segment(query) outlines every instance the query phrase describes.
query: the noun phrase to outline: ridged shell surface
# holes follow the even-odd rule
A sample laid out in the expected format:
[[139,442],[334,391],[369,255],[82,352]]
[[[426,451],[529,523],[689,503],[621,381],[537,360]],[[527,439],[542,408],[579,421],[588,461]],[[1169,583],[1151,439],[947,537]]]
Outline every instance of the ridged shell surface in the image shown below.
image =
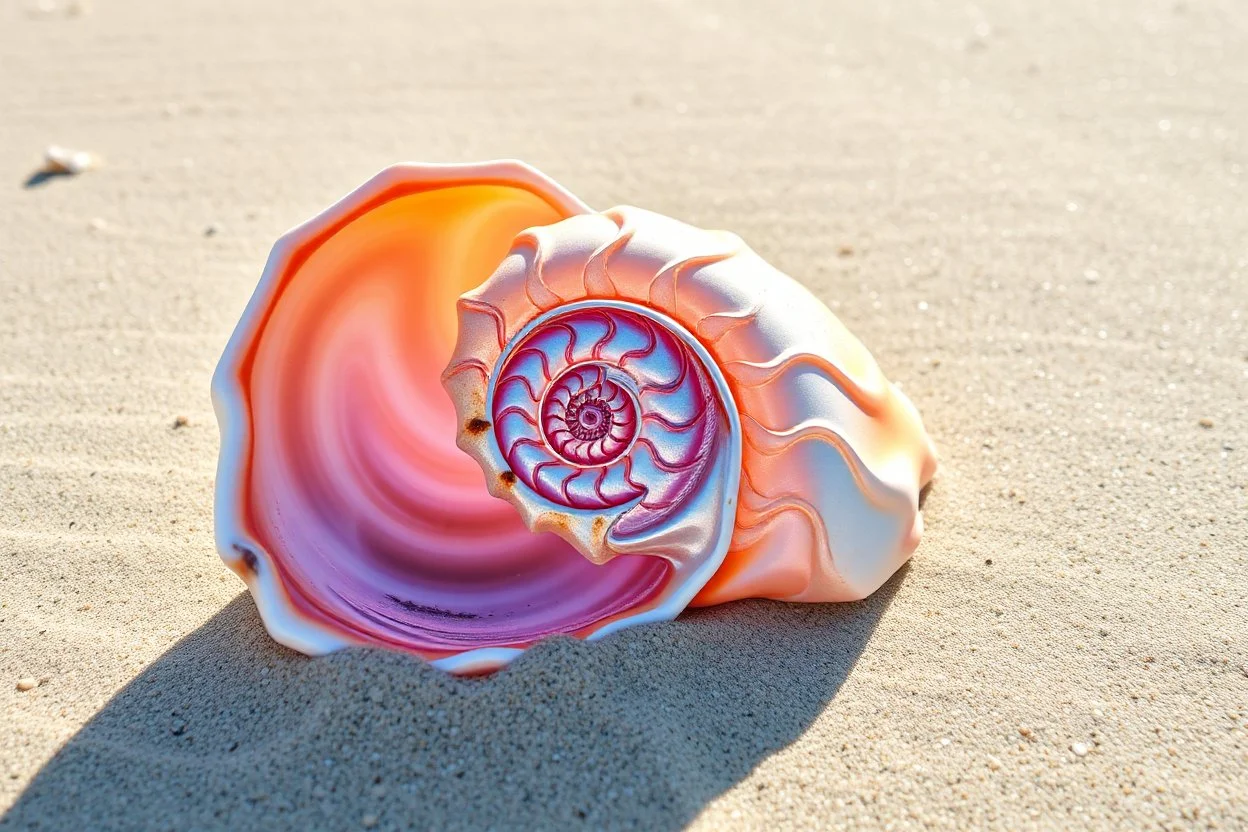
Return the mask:
[[733,235],[701,230],[651,212],[626,206],[525,231],[490,280],[460,298],[458,344],[443,379],[460,416],[459,445],[482,465],[490,492],[513,503],[532,530],[558,533],[596,564],[637,553],[670,561],[674,574],[662,593],[674,604],[713,604],[745,596],[800,601],[837,601],[861,598],[875,590],[909,557],[922,531],[918,494],[935,472],[935,455],[916,412],[904,395],[886,380],[875,361],[823,303],[790,278],[771,267]]

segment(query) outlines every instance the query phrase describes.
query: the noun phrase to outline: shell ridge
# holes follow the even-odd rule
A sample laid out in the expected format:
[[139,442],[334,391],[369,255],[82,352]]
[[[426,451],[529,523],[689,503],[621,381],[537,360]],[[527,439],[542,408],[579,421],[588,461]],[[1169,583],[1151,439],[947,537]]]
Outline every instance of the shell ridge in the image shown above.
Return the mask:
[[668,279],[670,282],[671,306],[661,308],[679,320],[681,320],[678,283],[679,278],[689,271],[694,271],[733,258],[738,252],[735,248],[726,251],[684,256],[670,261],[662,266],[649,282],[648,294],[654,303],[654,289],[660,280]]
[[617,326],[612,316],[603,313],[601,316],[606,325],[606,330],[602,336],[594,343],[590,350],[590,354],[593,360],[597,360],[601,358],[601,350],[615,335],[617,331]]
[[660,414],[653,412],[647,412],[641,417],[643,422],[657,423],[667,430],[673,432],[685,432],[695,427],[702,418],[705,410],[700,408],[698,412],[687,420],[682,422],[674,422],[670,421]]
[[544,379],[548,382],[552,379],[552,375],[547,354],[535,346],[525,346],[512,353],[517,358],[523,355],[536,355],[541,366]]
[[468,370],[479,370],[488,381],[491,370],[484,362],[476,358],[467,358],[453,364],[444,371],[441,376],[441,380],[444,384],[452,378],[462,372]]
[[525,376],[517,374],[506,379],[500,384],[500,388],[504,386],[519,384],[523,386],[531,400],[535,403],[539,403],[541,400],[540,395],[533,390],[529,381]]
[[666,459],[662,456],[649,437],[641,436],[636,441],[637,446],[644,446],[648,451],[653,460],[655,466],[665,473],[679,473],[683,470],[681,467],[682,461],[680,460],[673,462]]
[[834,567],[835,561],[831,548],[826,526],[818,509],[805,499],[793,494],[771,495],[765,494],[754,486],[747,473],[743,471],[743,481],[749,481],[749,487],[758,500],[760,505],[750,506],[750,512],[755,516],[750,521],[742,522],[739,515],[735,528],[747,531],[759,528],[776,516],[787,511],[796,511],[803,515],[809,524],[817,540],[816,552],[826,553]]
[[729,333],[743,326],[753,323],[761,310],[761,306],[756,305],[747,310],[741,311],[713,313],[702,318],[697,325],[696,330],[699,335],[710,340],[712,344],[717,343]]
[[880,391],[867,390],[851,378],[835,363],[817,354],[802,349],[795,349],[783,352],[769,360],[760,362],[737,359],[725,363],[725,371],[738,382],[749,387],[758,388],[772,383],[786,372],[802,365],[808,365],[829,375],[840,391],[859,409],[869,416],[876,417],[881,415],[886,405],[887,388]]
[[602,296],[615,296],[619,294],[615,284],[610,275],[608,261],[614,254],[630,242],[634,234],[634,229],[623,226],[621,217],[618,233],[615,238],[599,247],[591,256],[587,262],[582,273],[582,283],[587,297]]
[[911,498],[880,480],[841,434],[826,425],[804,422],[787,431],[777,431],[763,425],[748,414],[743,414],[743,437],[753,450],[763,456],[776,457],[784,454],[800,443],[806,441],[821,441],[831,445],[838,451],[860,491],[878,508],[887,511],[901,509],[907,511],[914,510]]
[[[547,233],[543,227],[529,228],[516,237],[516,244],[527,246],[531,251],[531,256],[528,261],[524,277],[522,281],[526,296],[535,309],[544,310],[558,305],[567,301],[550,288],[545,282],[542,276],[545,266],[549,246]],[[546,296],[539,299],[533,294],[535,287]]]
[[535,426],[539,425],[536,419],[528,411],[518,405],[513,404],[506,407],[496,415],[499,420],[510,415],[518,415],[526,421]]
[[[630,360],[636,358],[644,358],[652,355],[658,346],[658,338],[652,325],[648,325],[643,327],[648,337],[648,343],[646,347],[627,351],[621,354],[617,360],[618,366],[622,368]],[[682,362],[684,359],[683,354],[681,354]]]
[[506,323],[501,310],[486,302],[462,296],[456,304],[461,308],[483,313],[492,318],[495,324],[496,334],[499,350],[504,349],[506,342]]
[[654,383],[648,383],[640,386],[639,393],[647,393],[666,394],[678,389],[684,384],[690,369],[688,361],[681,359],[679,372],[673,381],[664,384]]

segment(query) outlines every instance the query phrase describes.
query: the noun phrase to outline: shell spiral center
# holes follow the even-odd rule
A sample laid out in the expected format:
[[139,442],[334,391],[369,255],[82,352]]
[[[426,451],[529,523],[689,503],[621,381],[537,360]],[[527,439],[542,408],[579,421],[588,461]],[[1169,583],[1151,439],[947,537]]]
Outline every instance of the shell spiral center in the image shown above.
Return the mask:
[[673,332],[639,312],[607,307],[572,311],[554,316],[537,326],[500,362],[491,407],[499,449],[511,473],[535,493],[562,508],[597,511],[635,504],[619,525],[620,533],[637,532],[663,521],[702,480],[719,434],[716,399],[700,361]]
[[608,464],[621,456],[630,446],[638,432],[638,409],[634,394],[623,380],[611,377],[608,368],[599,362],[569,368],[553,381],[547,391],[541,410],[541,427],[547,443],[556,454],[572,464],[589,467]]

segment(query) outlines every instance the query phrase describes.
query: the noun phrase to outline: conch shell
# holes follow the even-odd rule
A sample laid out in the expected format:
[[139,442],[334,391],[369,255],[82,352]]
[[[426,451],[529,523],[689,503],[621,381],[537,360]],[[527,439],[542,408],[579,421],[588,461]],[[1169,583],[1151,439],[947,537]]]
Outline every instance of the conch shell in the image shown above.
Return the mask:
[[935,473],[935,454],[915,409],[825,305],[730,234],[703,230],[630,206],[596,213],[542,174],[516,161],[457,166],[393,166],[277,243],[258,287],[219,364],[212,389],[223,436],[215,502],[217,541],[223,560],[247,581],[267,628],[279,642],[316,655],[355,643],[412,651],[452,673],[492,671],[549,634],[596,638],[629,625],[674,618],[682,609],[748,597],[843,602],[871,594],[910,556],[922,532],[919,493]]

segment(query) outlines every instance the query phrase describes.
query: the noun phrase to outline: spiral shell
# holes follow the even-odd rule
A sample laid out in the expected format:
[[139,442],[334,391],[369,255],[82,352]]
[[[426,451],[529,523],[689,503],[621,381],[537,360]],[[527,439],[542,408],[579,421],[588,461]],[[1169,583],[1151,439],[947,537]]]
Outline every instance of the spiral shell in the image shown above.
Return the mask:
[[[874,361],[823,304],[793,280],[773,269],[733,235],[703,231],[651,212],[625,207],[525,231],[492,277],[459,301],[459,342],[443,380],[460,417],[459,445],[481,464],[492,493],[513,503],[532,530],[556,532],[596,564],[624,554],[643,554],[671,561],[675,572],[664,593],[679,601],[707,604],[751,596],[808,601],[850,600],[870,594],[910,555],[922,530],[917,496],[934,472],[934,454],[911,403],[885,379]],[[589,417],[600,437],[581,424],[586,402],[601,402]]]
[[542,174],[516,161],[472,165],[401,165],[387,170],[279,241],[213,377],[213,393],[222,435],[215,507],[217,546],[224,561],[247,582],[268,631],[288,646],[313,655],[361,643],[410,651],[456,674],[492,671],[552,633],[594,639],[628,625],[672,618],[686,607],[754,596],[810,601],[852,599],[871,593],[908,557],[922,531],[917,496],[934,471],[934,453],[914,409],[824,305],[728,234],[704,231],[634,207],[595,213]]

